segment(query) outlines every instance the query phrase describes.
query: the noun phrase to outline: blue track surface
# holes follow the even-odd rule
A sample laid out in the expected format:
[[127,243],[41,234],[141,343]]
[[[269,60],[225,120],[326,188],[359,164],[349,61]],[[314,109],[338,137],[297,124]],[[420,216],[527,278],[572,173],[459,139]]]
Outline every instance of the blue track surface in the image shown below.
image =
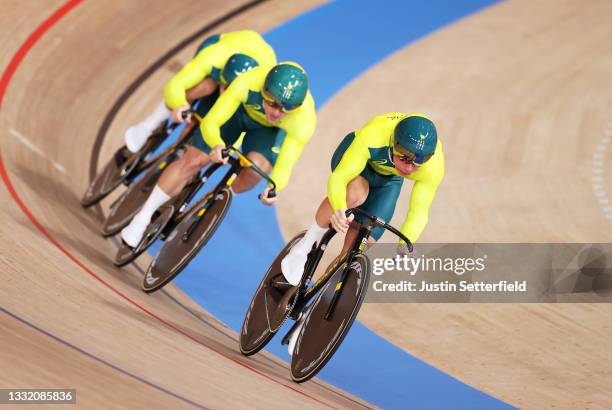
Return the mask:
[[[312,92],[319,108],[344,86],[381,60],[410,43],[442,27],[495,2],[491,0],[476,0],[420,2],[410,0],[378,2],[366,1],[340,1],[328,4],[296,18],[266,34],[266,38],[276,50],[280,60],[295,60],[304,66],[309,75]],[[319,377],[378,406],[386,408],[448,409],[486,409],[511,407],[443,373],[396,347],[362,325],[356,322],[342,345],[327,366],[319,373]],[[174,282],[192,298],[237,332],[250,299],[263,273],[284,244],[273,209],[262,206],[256,199],[257,190],[235,197],[233,205],[225,221],[207,246]],[[284,359],[289,357],[278,337],[269,342],[268,350]],[[401,111],[415,107],[397,107]]]

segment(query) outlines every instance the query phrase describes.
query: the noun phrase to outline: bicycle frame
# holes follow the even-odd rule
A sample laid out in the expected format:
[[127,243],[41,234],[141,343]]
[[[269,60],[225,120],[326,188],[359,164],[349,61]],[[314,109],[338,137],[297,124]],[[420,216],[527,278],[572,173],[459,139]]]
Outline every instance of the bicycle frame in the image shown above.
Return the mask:
[[[174,151],[182,145],[185,145],[191,136],[195,128],[195,126],[187,127],[185,129],[183,133],[177,140],[177,141],[160,153],[152,158],[139,164],[135,170],[137,174],[148,168],[153,164],[166,155],[167,155]],[[175,129],[178,124],[172,124],[166,131],[168,136]],[[152,149],[155,150],[156,146]]]
[[[340,255],[327,269],[321,277],[310,287],[298,293],[298,299],[295,305],[294,312],[301,312],[306,305],[322,288],[329,280],[340,263],[343,263],[344,268],[335,289],[333,297],[325,316],[326,321],[330,319],[332,315],[338,300],[342,292],[344,283],[353,259],[364,250],[373,228],[372,224],[365,224],[360,227],[354,243],[348,253]],[[310,252],[315,252],[312,258],[308,258],[310,262],[305,269],[306,273],[303,278],[299,288],[304,289],[305,284],[309,282],[313,275],[331,238],[336,234],[335,230],[330,228],[325,234],[317,247]]]
[[377,226],[379,226],[392,232],[405,242],[410,252],[413,250],[412,242],[399,231],[386,223],[381,219],[375,216],[372,216],[357,208],[352,208],[347,211],[347,216],[351,213],[364,215],[369,219],[361,224],[356,238],[345,259],[344,254],[339,256],[319,279],[310,287],[305,290],[305,287],[312,277],[331,238],[337,233],[332,227],[325,233],[318,246],[312,250],[308,257],[304,275],[298,287],[297,299],[291,314],[294,319],[301,312],[306,305],[322,288],[329,280],[337,268],[339,263],[344,263],[342,273],[335,288],[334,294],[324,317],[325,320],[329,320],[332,316],[341,293],[352,262],[357,255],[363,253],[373,229]]
[[[228,161],[230,165],[229,169],[213,190],[190,207],[177,214],[173,219],[173,225],[177,225],[188,214],[194,209],[201,207],[197,216],[182,236],[183,241],[187,241],[202,219],[203,215],[211,204],[216,195],[224,188],[230,188],[243,168],[249,168],[253,170],[271,183],[273,187],[271,191],[275,190],[276,185],[265,172],[261,171],[257,166],[238,150],[230,146],[224,152],[225,156],[229,156]],[[210,165],[200,179],[197,185],[190,192],[184,203],[187,204],[201,187],[209,178],[222,164],[219,163]],[[230,153],[236,154],[237,158],[230,155]]]

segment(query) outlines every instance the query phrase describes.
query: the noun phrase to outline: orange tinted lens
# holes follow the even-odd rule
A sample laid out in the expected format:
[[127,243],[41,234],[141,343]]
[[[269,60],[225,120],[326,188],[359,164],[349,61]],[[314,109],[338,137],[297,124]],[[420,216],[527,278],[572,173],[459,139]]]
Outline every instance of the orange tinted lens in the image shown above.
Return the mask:
[[413,153],[404,149],[400,150],[396,149],[394,145],[393,151],[394,155],[395,155],[399,156],[401,161],[406,162],[413,162],[416,158],[416,154]]
[[266,90],[263,90],[262,93],[263,99],[269,102],[273,102],[274,100],[275,99],[271,96],[269,94]]
[[264,99],[268,104],[270,106],[275,109],[283,109],[283,107],[281,103],[277,101],[264,90],[262,93]]

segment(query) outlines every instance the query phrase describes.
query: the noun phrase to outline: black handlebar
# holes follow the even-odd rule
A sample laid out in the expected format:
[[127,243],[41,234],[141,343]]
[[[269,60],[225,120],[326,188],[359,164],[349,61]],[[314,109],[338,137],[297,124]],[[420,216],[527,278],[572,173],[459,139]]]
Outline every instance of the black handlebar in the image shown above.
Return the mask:
[[[275,188],[273,188],[268,191],[267,198],[272,198],[276,197],[276,192]],[[260,199],[262,198],[262,194],[259,194],[258,197],[258,199]]]
[[358,214],[363,216],[369,220],[372,225],[378,226],[383,228],[391,232],[397,236],[403,241],[405,242],[409,252],[413,252],[413,245],[411,241],[397,229],[390,225],[380,218],[376,216],[373,216],[362,210],[357,208],[351,208],[346,211],[347,218],[352,214],[356,215]]
[[187,119],[193,112],[191,108],[190,108],[182,112],[181,113],[181,117],[183,120],[187,120]]
[[[276,189],[276,185],[274,181],[264,172],[253,163],[241,152],[232,146],[223,149],[221,153],[222,158],[228,158],[231,152],[233,152],[242,160],[249,164],[250,169],[251,168],[258,174],[268,181],[272,185],[271,189],[268,191],[267,198],[273,198],[277,196]],[[260,193],[257,198],[261,199],[262,195]]]

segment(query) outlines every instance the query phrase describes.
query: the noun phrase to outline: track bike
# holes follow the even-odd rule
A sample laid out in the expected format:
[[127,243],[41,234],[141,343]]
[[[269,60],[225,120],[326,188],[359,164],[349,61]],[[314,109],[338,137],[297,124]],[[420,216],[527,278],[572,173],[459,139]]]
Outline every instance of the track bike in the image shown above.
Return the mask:
[[244,169],[251,169],[268,181],[271,187],[268,193],[269,198],[276,196],[276,186],[273,180],[253,163],[239,150],[231,146],[223,150],[222,156],[228,159],[229,168],[215,187],[191,206],[190,202],[209,179],[213,173],[222,167],[221,163],[211,164],[190,181],[176,197],[172,198],[157,210],[148,226],[140,243],[133,249],[125,244],[120,245],[115,261],[116,266],[122,266],[132,261],[150,247],[157,238],[164,240],[164,244],[149,266],[143,279],[142,289],[148,293],[161,289],[181,272],[213,235],[227,214],[234,194],[231,187],[240,172]]
[[154,153],[179,124],[171,124],[168,126],[165,120],[156,128],[141,149],[135,153],[130,152],[125,145],[118,149],[102,169],[90,183],[81,200],[82,207],[89,207],[96,204],[108,195],[122,183],[129,186],[136,177],[156,163],[166,153],[162,153],[154,156]]
[[[190,140],[196,128],[195,124],[189,123],[175,142],[153,158],[141,164],[136,171],[140,173],[147,169],[143,176],[133,181],[128,187],[126,191],[122,194],[111,204],[109,212],[102,226],[102,235],[106,237],[117,234],[122,229],[129,224],[132,219],[140,210],[142,206],[157,183],[164,170],[173,162],[182,156],[185,150],[185,146]],[[185,116],[192,112],[188,111]]]
[[359,311],[367,290],[372,267],[370,262],[364,251],[372,231],[375,227],[381,227],[392,232],[406,243],[408,250],[412,253],[413,247],[409,239],[396,229],[376,216],[372,216],[357,208],[347,209],[347,216],[352,214],[365,216],[365,222],[361,224],[356,238],[348,252],[337,257],[318,280],[311,285],[311,280],[331,239],[337,232],[331,227],[324,235],[318,245],[314,245],[308,256],[300,283],[294,287],[278,287],[278,280],[281,276],[281,262],[295,244],[304,236],[305,232],[298,234],[283,248],[264,275],[250,303],[241,328],[239,345],[241,353],[248,356],[257,353],[269,342],[287,319],[292,319],[296,321],[283,339],[281,344],[288,344],[294,333],[298,331],[291,359],[291,378],[298,383],[304,382],[315,376],[331,358],[350,329]]

